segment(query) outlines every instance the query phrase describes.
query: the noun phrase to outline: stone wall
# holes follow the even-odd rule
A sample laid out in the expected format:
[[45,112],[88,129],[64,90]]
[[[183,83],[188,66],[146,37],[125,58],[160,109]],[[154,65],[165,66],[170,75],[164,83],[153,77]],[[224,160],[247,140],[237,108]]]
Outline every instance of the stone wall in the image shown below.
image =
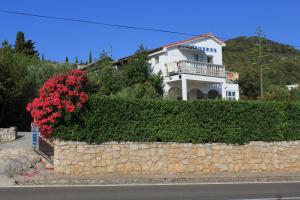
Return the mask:
[[80,142],[69,142],[55,141],[54,146],[54,169],[56,173],[72,175],[94,175],[111,174],[134,175],[150,175],[193,174],[198,175],[225,172],[231,173],[236,172],[274,172],[278,171],[285,172],[289,172],[300,171],[300,141],[288,142],[274,142],[270,143],[258,142],[251,142],[245,145],[207,144],[190,144],[168,143],[106,143],[99,145],[90,145]]
[[17,131],[15,127],[10,127],[12,128],[0,128],[0,143],[2,143],[11,142],[15,140],[17,136]]

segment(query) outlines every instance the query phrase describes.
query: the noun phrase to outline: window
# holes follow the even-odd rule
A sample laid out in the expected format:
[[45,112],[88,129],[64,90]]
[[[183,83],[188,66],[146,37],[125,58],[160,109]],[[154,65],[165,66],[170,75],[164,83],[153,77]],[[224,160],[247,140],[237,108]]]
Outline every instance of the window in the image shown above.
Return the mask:
[[236,100],[236,92],[234,91],[226,91],[226,99],[229,100]]
[[198,54],[194,54],[194,61],[199,61],[199,55]]
[[156,57],[155,58],[155,64],[159,64],[159,56],[158,56]]
[[207,56],[207,62],[209,63],[213,63],[213,56]]

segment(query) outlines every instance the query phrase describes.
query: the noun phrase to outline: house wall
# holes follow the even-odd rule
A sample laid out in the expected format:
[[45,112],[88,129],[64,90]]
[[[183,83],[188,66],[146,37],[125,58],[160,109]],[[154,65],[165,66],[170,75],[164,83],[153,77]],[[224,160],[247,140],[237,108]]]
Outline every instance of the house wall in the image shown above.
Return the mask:
[[[154,55],[150,55],[149,61],[153,72],[157,74],[160,70],[162,72],[164,76],[168,75],[166,73],[165,64],[175,62],[182,60],[189,60],[193,61],[194,59],[194,55],[195,51],[184,49],[177,49],[179,48],[175,46],[173,47],[169,47],[167,48],[165,47],[162,52]],[[215,48],[218,51],[216,52],[205,51],[206,56],[213,56],[213,63],[216,64],[221,65],[223,64],[222,59],[222,46],[212,39],[210,38],[201,38],[201,39],[194,41],[186,43],[183,44],[185,45],[189,45],[199,47]],[[159,56],[159,64],[155,64],[155,58]],[[205,57],[203,61],[203,62],[207,62],[207,58]]]
[[[213,48],[217,50],[217,52],[205,51],[205,54],[209,56],[213,56],[213,62],[214,64],[223,65],[222,56],[222,46],[214,40],[210,38],[202,38],[202,39],[195,41],[197,42],[192,41],[192,42],[185,43],[185,45],[189,45],[193,46],[202,47]],[[193,60],[193,54],[188,54],[192,57],[188,57],[192,60]]]
[[269,143],[263,142],[251,142],[245,145],[229,145],[218,143],[209,144],[171,143],[118,143],[114,142],[97,145],[92,145],[81,142],[72,142],[54,141],[54,170],[56,174],[75,175],[103,175],[108,174],[119,175],[179,175],[183,174],[198,175],[221,173],[252,172],[296,172],[300,170],[300,141],[286,142],[273,142]]
[[239,88],[238,84],[229,83],[225,83],[224,87],[225,89],[225,91],[235,91],[236,93],[236,99],[239,99]]

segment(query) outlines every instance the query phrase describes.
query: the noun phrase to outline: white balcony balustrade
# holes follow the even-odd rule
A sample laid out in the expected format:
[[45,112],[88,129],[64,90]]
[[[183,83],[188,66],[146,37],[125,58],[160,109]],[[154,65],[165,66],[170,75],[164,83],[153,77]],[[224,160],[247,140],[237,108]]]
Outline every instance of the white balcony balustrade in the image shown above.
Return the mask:
[[184,60],[180,61],[167,64],[167,75],[170,76],[181,73],[182,74],[196,74],[205,76],[220,77],[225,78],[226,76],[225,66],[224,65],[220,65],[208,63],[199,62],[193,61]]

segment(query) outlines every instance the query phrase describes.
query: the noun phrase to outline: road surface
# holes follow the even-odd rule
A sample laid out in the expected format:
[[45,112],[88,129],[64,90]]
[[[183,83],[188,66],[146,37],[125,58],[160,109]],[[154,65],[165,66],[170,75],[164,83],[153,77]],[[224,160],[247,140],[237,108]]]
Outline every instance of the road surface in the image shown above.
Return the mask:
[[162,185],[114,186],[56,186],[50,187],[46,186],[42,187],[6,187],[0,188],[0,199],[3,200],[60,200],[94,200],[98,199],[115,200],[119,199],[132,200],[197,200],[201,199],[210,200],[219,200],[223,199],[232,200],[247,200],[251,199],[256,200],[274,200],[278,199],[287,200],[291,200],[300,199],[300,183],[293,182],[295,183],[253,183],[231,184],[219,184],[169,185]]

